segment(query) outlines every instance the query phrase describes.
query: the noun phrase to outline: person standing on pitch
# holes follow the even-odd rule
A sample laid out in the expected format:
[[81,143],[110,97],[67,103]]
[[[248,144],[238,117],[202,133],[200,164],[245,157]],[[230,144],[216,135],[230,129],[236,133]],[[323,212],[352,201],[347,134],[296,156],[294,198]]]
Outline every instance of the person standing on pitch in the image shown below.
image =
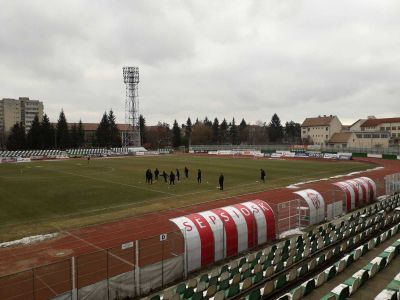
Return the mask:
[[179,182],[180,180],[180,174],[179,169],[176,169],[176,177]]
[[169,178],[170,182],[169,181],[170,186],[171,184],[175,185],[175,174],[171,171]]
[[184,169],[185,177],[188,178],[188,175],[189,171],[187,167],[186,168],[186,165]]
[[146,172],[145,176],[146,178],[146,183],[149,183],[150,179],[150,175],[149,172],[150,174],[150,169],[147,169]]
[[154,172],[155,180],[158,181],[159,173],[159,171],[157,167]]
[[261,180],[265,183],[266,172],[262,169],[260,169],[260,176]]
[[88,165],[90,162],[90,155],[88,155],[87,160]]
[[163,170],[162,177],[164,178],[164,182],[167,183],[167,178],[168,176],[166,172],[164,171]]
[[153,182],[153,174],[150,170],[149,175],[149,183],[152,184]]
[[221,172],[220,178],[219,176],[219,180],[220,190],[223,190],[224,184],[224,176]]
[[200,169],[198,169],[197,177],[197,181],[199,185],[200,184],[202,180],[202,173]]

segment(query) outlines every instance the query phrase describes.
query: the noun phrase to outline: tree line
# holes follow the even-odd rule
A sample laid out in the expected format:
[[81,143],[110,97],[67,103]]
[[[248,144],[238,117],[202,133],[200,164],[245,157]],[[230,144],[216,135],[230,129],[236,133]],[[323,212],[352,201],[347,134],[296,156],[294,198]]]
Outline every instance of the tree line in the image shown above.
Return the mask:
[[[301,143],[300,134],[300,124],[292,121],[288,122],[283,126],[276,112],[268,123],[260,121],[253,125],[247,123],[243,118],[238,125],[234,117],[229,123],[225,118],[221,121],[216,117],[212,120],[206,117],[202,120],[197,119],[192,123],[190,116],[184,124],[179,124],[175,119],[172,126],[164,122],[160,122],[155,126],[146,126],[146,121],[143,115],[139,115],[139,125],[142,145],[147,148],[152,149],[169,147],[178,148],[182,146],[188,147],[192,145],[227,145],[256,145],[272,143]],[[62,149],[88,147],[120,147],[122,142],[121,133],[116,124],[116,118],[112,110],[104,113],[95,131],[92,144],[85,140],[85,134],[82,122],[68,124],[64,111],[62,109],[56,124],[51,124],[46,113],[41,120],[36,116],[28,133],[22,124],[18,123],[13,126],[6,142],[7,150],[17,150]]]
[[121,135],[116,123],[116,117],[111,109],[108,114],[105,111],[96,130],[93,144],[88,146],[85,140],[85,135],[83,125],[81,119],[78,123],[68,124],[64,111],[62,109],[56,124],[52,124],[45,113],[40,121],[36,115],[27,133],[22,123],[16,123],[12,128],[6,142],[6,146],[7,150],[26,150],[59,149],[78,148],[90,146],[107,147],[121,147]]
[[187,147],[191,145],[222,145],[226,144],[239,145],[243,144],[248,145],[252,145],[272,143],[301,143],[300,124],[292,121],[288,122],[283,126],[276,112],[272,117],[269,123],[258,122],[254,125],[248,124],[243,118],[238,125],[234,117],[229,123],[225,118],[221,122],[216,117],[212,122],[207,116],[202,120],[196,119],[194,124],[189,116],[185,124],[179,125],[175,119],[171,128],[168,123],[163,123],[159,122],[156,126],[146,126],[145,118],[140,114],[139,122],[142,144],[145,148],[157,148],[170,147],[177,148],[181,146]]

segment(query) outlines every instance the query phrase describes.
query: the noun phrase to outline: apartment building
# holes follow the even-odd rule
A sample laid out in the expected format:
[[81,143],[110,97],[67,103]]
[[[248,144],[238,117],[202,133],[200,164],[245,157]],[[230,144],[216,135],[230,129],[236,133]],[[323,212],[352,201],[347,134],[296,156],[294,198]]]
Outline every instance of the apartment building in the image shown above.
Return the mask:
[[385,133],[389,134],[389,144],[399,144],[400,138],[400,118],[377,118],[371,117],[361,124],[360,129],[362,133],[380,134]]
[[329,115],[330,116],[325,115],[311,118],[306,118],[301,127],[301,138],[303,143],[324,146],[328,145],[328,142],[335,133],[341,132],[343,126],[337,116]]
[[21,97],[18,99],[4,98],[0,100],[0,144],[4,144],[5,140],[9,133],[12,127],[17,123],[22,123],[25,127],[26,132],[28,132],[30,128],[34,118],[37,114],[40,120],[43,116],[43,102],[36,100],[31,100],[26,97]]

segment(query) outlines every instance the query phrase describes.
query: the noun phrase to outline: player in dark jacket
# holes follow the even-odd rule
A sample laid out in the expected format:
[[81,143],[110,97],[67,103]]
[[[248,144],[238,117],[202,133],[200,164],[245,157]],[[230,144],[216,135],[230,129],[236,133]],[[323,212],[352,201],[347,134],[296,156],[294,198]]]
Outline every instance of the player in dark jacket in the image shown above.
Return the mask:
[[175,174],[171,171],[169,178],[170,182],[169,181],[170,186],[171,184],[175,185]]
[[167,183],[167,178],[168,176],[166,172],[164,171],[163,170],[162,177],[164,178],[164,182]]
[[185,165],[184,171],[186,179],[187,178],[188,178],[189,171],[187,167]]
[[155,177],[155,181],[156,179],[158,182],[159,172],[158,168],[156,168],[154,172]]
[[176,177],[179,182],[180,180],[180,174],[179,169],[176,169]]
[[201,183],[202,179],[202,173],[200,169],[198,169],[197,178],[197,182],[200,183]]
[[221,174],[219,178],[220,191],[221,190],[225,189],[224,188],[224,176],[221,172]]
[[146,178],[146,183],[149,183],[150,181],[150,171],[151,173],[150,169],[147,169],[146,172],[145,176]]
[[260,170],[260,179],[265,183],[266,174],[265,170],[261,169]]

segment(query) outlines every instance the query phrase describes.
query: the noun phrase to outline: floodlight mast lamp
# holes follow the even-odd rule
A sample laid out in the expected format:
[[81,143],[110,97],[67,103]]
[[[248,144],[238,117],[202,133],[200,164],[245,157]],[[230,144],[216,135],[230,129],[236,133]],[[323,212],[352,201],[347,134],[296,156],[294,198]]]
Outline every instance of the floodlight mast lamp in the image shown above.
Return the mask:
[[139,125],[139,100],[138,95],[139,73],[139,67],[123,67],[123,77],[126,88],[125,115],[125,123],[129,125],[123,137],[123,146],[133,146],[137,147],[141,146],[140,130]]

